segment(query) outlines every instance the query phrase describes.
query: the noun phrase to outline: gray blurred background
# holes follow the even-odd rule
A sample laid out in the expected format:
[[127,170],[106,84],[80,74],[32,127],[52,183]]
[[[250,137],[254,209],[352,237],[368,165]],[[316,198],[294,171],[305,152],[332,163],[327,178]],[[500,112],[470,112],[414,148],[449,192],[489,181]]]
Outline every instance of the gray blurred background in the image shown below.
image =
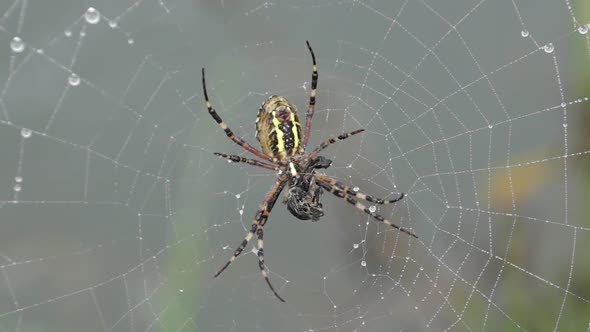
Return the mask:
[[[589,9],[582,3],[562,1],[246,1],[226,0],[50,1],[5,0],[0,5],[0,206],[0,331],[400,331],[481,330],[584,331],[590,326],[590,264],[585,254],[590,248],[590,224],[588,216],[588,109]],[[211,277],[239,245],[263,197],[277,175],[266,170],[218,159],[213,151],[251,156],[228,140],[204,109],[200,71],[206,66],[210,101],[236,133],[255,145],[254,122],[259,105],[270,94],[284,95],[304,113],[309,97],[312,63],[304,41],[313,45],[319,68],[318,100],[309,147],[335,134],[363,127],[366,132],[324,150],[334,164],[325,173],[375,196],[392,198],[403,192],[409,195],[398,204],[378,209],[385,217],[416,232],[417,241],[376,223],[347,203],[326,193],[323,198],[326,214],[319,223],[304,223],[291,216],[278,202],[265,229],[265,254],[272,281],[287,303],[279,303],[262,280],[251,245],[219,279]]]

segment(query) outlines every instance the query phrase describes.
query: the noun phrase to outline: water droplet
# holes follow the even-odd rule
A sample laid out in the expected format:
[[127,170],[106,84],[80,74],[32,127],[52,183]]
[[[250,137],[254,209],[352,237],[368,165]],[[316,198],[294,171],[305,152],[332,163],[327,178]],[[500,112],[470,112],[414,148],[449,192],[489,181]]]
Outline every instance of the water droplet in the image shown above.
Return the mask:
[[31,129],[26,128],[22,128],[21,131],[21,136],[25,138],[27,138],[31,137],[32,133]]
[[420,267],[419,270],[422,271],[424,270],[424,267]]
[[359,247],[359,244],[358,243],[354,243],[353,245],[353,249],[354,247],[355,249]]
[[109,27],[113,28],[117,28],[118,24],[117,21],[111,20],[111,22],[110,20],[108,24],[109,26]]
[[521,32],[521,36],[526,38],[527,37],[529,36],[529,31],[527,30],[522,30]]
[[415,306],[414,309],[417,310],[418,310],[418,306]]
[[99,23],[100,19],[100,12],[94,8],[93,7],[89,7],[84,15],[86,21],[90,24],[95,24]]
[[546,44],[543,48],[546,53],[552,53],[554,50],[554,45],[551,43],[547,43],[549,44]]
[[10,45],[11,48],[13,52],[18,53],[20,53],[24,51],[25,45],[21,38],[19,37],[14,37],[11,42]]
[[15,184],[13,188],[15,190],[13,191],[20,192],[22,188],[20,184]]
[[128,39],[128,44],[133,44],[134,42],[135,41],[131,38]]
[[68,77],[68,83],[73,86],[78,86],[80,83],[80,79],[78,75],[74,73],[70,73],[72,74]]
[[493,128],[493,125],[489,124],[491,125],[488,125],[488,128],[491,129]]
[[582,25],[578,27],[578,32],[581,34],[586,34],[588,31],[588,26],[586,25]]
[[179,289],[179,292],[182,293],[185,291],[183,289]]
[[563,101],[560,105],[562,106],[560,107],[566,107],[567,104],[564,102]]
[[566,127],[567,129],[568,125],[567,123],[563,123],[562,125],[565,129]]
[[366,267],[367,264],[366,261],[362,260],[364,261],[361,261],[361,266]]
[[39,54],[43,54],[44,52],[44,50],[42,49],[38,49],[35,51]]
[[359,191],[359,187],[356,187],[356,186],[352,189],[354,192],[358,192]]
[[241,197],[241,193],[240,195],[239,193],[234,196],[238,199]]
[[376,207],[375,205],[371,205],[369,208],[369,210],[372,214],[373,213],[376,211]]
[[66,37],[71,37],[72,35],[72,34],[71,30],[66,30],[65,29],[64,34]]
[[21,176],[16,176],[15,178],[15,182],[20,183],[24,180],[23,179]]

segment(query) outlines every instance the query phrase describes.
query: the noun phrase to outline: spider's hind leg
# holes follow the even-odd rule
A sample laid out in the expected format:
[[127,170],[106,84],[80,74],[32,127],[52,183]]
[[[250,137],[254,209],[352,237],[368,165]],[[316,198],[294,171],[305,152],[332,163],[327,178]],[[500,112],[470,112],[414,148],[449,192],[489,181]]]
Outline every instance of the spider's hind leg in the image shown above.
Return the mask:
[[214,154],[222,158],[224,158],[230,161],[235,162],[247,163],[247,164],[271,170],[278,171],[279,167],[272,164],[267,163],[263,162],[253,159],[246,158],[236,155],[231,155],[223,153],[218,152],[214,152]]
[[244,140],[244,139],[236,135],[233,132],[221,118],[216,111],[212,106],[209,99],[207,89],[206,87],[205,70],[206,69],[202,68],[202,84],[203,92],[207,109],[209,113],[225,133],[228,138],[241,147],[246,150],[250,152],[260,158],[267,161],[272,162],[272,158],[271,158],[255,148]]

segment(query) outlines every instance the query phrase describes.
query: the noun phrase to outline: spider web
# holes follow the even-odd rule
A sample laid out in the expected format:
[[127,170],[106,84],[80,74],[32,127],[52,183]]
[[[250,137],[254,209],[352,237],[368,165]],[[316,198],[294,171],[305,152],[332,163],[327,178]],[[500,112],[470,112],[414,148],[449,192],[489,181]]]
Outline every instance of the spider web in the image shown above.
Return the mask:
[[[590,330],[590,264],[585,254],[590,248],[588,197],[588,64],[590,56],[588,4],[571,0],[379,1],[194,1],[172,0],[38,2],[11,0],[0,3],[0,300],[0,331],[369,331]],[[272,282],[287,302],[279,303],[261,279],[252,245],[217,280],[212,277],[241,241],[265,192],[275,179],[273,172],[218,159],[211,152],[218,151],[252,157],[229,141],[206,112],[200,88],[200,67],[207,67],[211,102],[233,130],[254,144],[254,118],[259,105],[269,93],[283,95],[304,111],[308,99],[312,65],[304,40],[314,46],[319,66],[318,102],[310,142],[311,148],[330,136],[362,127],[367,131],[324,150],[333,165],[326,174],[378,197],[392,198],[404,191],[404,201],[376,209],[393,222],[415,230],[418,240],[376,223],[342,200],[325,193],[323,199],[326,214],[318,224],[298,221],[278,202],[266,228],[266,259]]]

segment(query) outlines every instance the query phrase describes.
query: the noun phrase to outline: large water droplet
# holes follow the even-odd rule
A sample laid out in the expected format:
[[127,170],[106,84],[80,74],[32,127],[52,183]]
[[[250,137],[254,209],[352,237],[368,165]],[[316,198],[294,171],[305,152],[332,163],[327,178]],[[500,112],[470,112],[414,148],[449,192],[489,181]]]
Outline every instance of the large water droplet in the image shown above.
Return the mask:
[[586,34],[588,31],[588,26],[586,25],[582,25],[578,27],[578,32],[581,34]]
[[367,264],[366,261],[362,260],[364,261],[361,261],[361,266],[366,267]]
[[522,30],[521,32],[521,36],[526,38],[527,37],[529,36],[529,31],[527,30]]
[[15,190],[13,191],[20,192],[22,188],[20,184],[15,184],[13,188]]
[[24,180],[23,179],[21,176],[16,176],[15,178],[15,182],[20,183]]
[[551,43],[547,43],[549,44],[546,44],[543,48],[546,53],[552,53],[554,50],[554,45]]
[[375,205],[371,205],[369,208],[369,210],[372,214],[373,213],[376,211],[376,207]]
[[25,138],[27,138],[31,137],[32,133],[31,129],[26,128],[22,128],[21,131],[21,136]]
[[100,19],[100,12],[95,9],[96,8],[90,7],[89,7],[84,15],[86,21],[90,24],[95,24],[99,23]]
[[20,53],[24,51],[25,45],[21,38],[19,37],[14,37],[11,42],[10,45],[11,48],[13,52],[18,53]]
[[68,83],[73,86],[78,86],[80,83],[80,79],[78,75],[74,73],[70,73],[72,74],[68,77]]

